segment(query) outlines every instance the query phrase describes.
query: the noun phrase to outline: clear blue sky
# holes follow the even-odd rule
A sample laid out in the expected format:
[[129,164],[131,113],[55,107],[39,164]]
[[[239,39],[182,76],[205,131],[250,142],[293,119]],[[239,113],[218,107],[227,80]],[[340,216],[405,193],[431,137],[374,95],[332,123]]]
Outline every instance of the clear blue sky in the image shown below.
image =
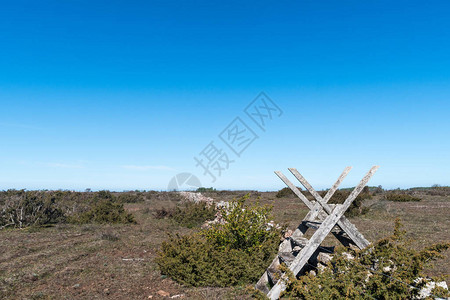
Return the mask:
[[[355,166],[344,186],[353,186],[373,164],[382,166],[369,184],[392,188],[450,184],[450,1],[77,1],[17,1],[4,1],[0,15],[0,189],[17,188],[40,189],[166,189],[169,180],[179,172],[190,172],[199,177],[203,185],[229,189],[248,188],[266,190],[284,186],[272,171],[296,167],[318,188],[329,187],[346,165]],[[259,137],[237,158],[218,136],[235,117],[240,117]],[[234,161],[213,184],[193,159],[212,141]],[[244,114],[244,109],[263,90],[284,113],[268,122],[265,133]]]

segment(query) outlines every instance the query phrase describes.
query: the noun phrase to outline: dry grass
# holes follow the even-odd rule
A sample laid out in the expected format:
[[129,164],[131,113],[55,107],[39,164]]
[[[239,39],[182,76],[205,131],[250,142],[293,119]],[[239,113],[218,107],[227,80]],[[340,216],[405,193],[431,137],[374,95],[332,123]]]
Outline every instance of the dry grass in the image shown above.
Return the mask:
[[[185,298],[198,299],[244,299],[248,298],[243,288],[228,289],[212,288],[185,288],[161,276],[154,261],[156,252],[168,233],[187,233],[197,229],[185,229],[166,219],[156,219],[151,213],[158,208],[175,206],[179,199],[155,198],[150,201],[139,203],[127,204],[126,209],[134,214],[138,223],[134,225],[58,225],[54,227],[5,230],[0,231],[0,298],[23,299],[88,299],[97,298],[126,299],[147,299],[151,295],[158,300],[157,290],[164,290],[172,295],[185,294]],[[422,202],[389,202],[376,197],[366,202],[370,209],[369,214],[350,219],[371,242],[392,232],[394,218],[398,216],[402,219],[415,247],[421,247],[428,244],[450,240],[449,224],[450,196],[423,196]],[[275,198],[276,192],[256,193],[261,196],[260,202],[273,204],[276,221],[288,225],[292,230],[307,212],[307,208],[297,198]],[[446,257],[430,270],[430,275],[448,275],[450,271],[450,252],[445,252]],[[245,192],[213,192],[207,194],[217,200],[228,200],[240,196]],[[336,242],[330,238],[326,243],[333,244]]]

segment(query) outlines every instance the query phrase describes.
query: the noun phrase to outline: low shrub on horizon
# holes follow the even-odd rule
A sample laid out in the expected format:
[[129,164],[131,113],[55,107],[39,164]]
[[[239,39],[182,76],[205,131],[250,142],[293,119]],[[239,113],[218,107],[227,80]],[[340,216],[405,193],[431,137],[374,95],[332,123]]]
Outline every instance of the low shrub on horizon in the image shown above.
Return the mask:
[[216,189],[212,187],[207,188],[205,187],[201,187],[197,188],[196,192],[216,192]]
[[126,193],[120,193],[116,196],[119,203],[138,203],[143,202],[145,201],[145,197],[143,193],[142,192],[138,192],[130,193],[132,192],[128,192]]
[[421,198],[416,197],[408,194],[392,192],[390,192],[385,195],[385,200],[399,202],[416,202],[421,201]]
[[[295,196],[294,192],[288,187],[284,187],[277,192],[276,197],[279,198],[291,197]],[[300,187],[299,190],[301,190]]]
[[[363,215],[369,210],[362,205],[364,201],[372,198],[372,194],[367,186],[366,186],[356,198],[345,213],[345,216],[352,217],[360,215]],[[337,190],[332,197],[329,202],[331,204],[342,204],[348,198],[350,194],[353,189],[349,190]],[[326,194],[326,191],[319,192],[323,198]]]
[[[348,218],[349,217],[365,214],[368,209],[363,207],[363,201],[367,200],[372,198],[372,193],[369,187],[366,186],[353,202],[345,214]],[[335,192],[332,197],[329,201],[330,204],[342,204],[347,198],[350,194],[353,188],[348,189],[340,189]],[[294,192],[288,187],[285,187],[277,192],[276,197],[279,198],[290,197],[295,196]],[[302,191],[298,188],[309,200],[315,200],[313,196],[307,191]],[[319,191],[318,193],[323,197],[326,195],[327,191]]]

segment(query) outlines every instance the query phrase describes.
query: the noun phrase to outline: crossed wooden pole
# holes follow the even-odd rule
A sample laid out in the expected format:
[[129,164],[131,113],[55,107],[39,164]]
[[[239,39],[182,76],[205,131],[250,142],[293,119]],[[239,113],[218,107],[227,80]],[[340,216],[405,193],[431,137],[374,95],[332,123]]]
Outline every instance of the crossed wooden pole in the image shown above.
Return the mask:
[[[297,229],[293,232],[292,236],[284,240],[280,246],[278,255],[267,269],[256,285],[256,288],[260,290],[264,293],[271,299],[278,299],[281,293],[285,288],[286,275],[282,274],[281,278],[277,278],[278,266],[284,262],[295,275],[299,274],[319,247],[328,234],[331,232],[346,246],[350,243],[355,244],[358,248],[362,249],[370,244],[353,224],[343,215],[350,206],[379,167],[374,165],[370,170],[363,178],[346,199],[343,204],[327,204],[351,169],[351,167],[346,167],[332,187],[323,198],[320,195],[295,168],[289,168],[289,170],[294,176],[305,188],[314,197],[315,201],[308,200],[293,183],[288,180],[284,174],[279,171],[275,172],[278,177],[301,199],[310,210]],[[317,230],[308,241],[303,236],[309,228],[313,228]],[[340,230],[332,232],[333,228],[337,225]],[[300,246],[301,250],[297,251]]]

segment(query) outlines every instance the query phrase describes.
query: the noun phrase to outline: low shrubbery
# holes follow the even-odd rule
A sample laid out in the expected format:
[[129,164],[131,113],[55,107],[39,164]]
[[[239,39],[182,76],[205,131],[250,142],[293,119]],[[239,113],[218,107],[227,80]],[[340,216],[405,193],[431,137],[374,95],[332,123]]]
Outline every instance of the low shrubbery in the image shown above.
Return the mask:
[[182,226],[190,228],[203,224],[206,221],[214,219],[216,212],[215,207],[204,202],[184,202],[173,208],[162,208],[155,211],[154,215],[157,219],[161,219],[166,218],[172,219]]
[[188,236],[173,236],[163,244],[156,260],[162,273],[169,276],[177,282],[191,286],[229,286],[253,282],[259,278],[271,261],[276,252],[280,239],[281,230],[267,224],[271,221],[271,207],[246,204],[247,197],[232,201],[228,209],[221,212],[225,222],[213,224],[211,228]]
[[120,224],[132,223],[136,223],[136,222],[132,214],[126,212],[123,207],[123,203],[118,203],[111,199],[102,199],[92,205],[90,209],[84,212],[72,216],[67,220],[71,223],[79,224],[94,223],[104,224],[106,223],[113,224],[122,223]]
[[[174,208],[170,208],[162,207],[164,208],[157,209],[153,212],[155,213],[153,214],[156,219],[160,219],[171,218],[174,212]],[[149,211],[147,212],[152,211],[148,208],[146,208],[146,212]]]
[[186,202],[181,206],[177,206],[174,211],[171,215],[171,218],[181,225],[190,228],[203,224],[205,221],[214,219],[216,212],[214,205],[209,205],[204,202],[200,202],[196,203],[192,202]]
[[[414,250],[404,236],[405,232],[401,230],[400,224],[397,219],[393,235],[382,239],[365,249],[360,251],[341,248],[333,258],[326,268],[318,272],[317,276],[309,274],[296,279],[291,274],[284,297],[304,299],[412,299],[418,295],[420,289],[424,287],[427,281],[418,279],[427,277],[423,272],[424,268],[432,261],[443,256],[439,254],[450,247],[450,243],[435,244],[427,247],[420,251]],[[447,290],[436,288],[430,292],[435,296],[446,297],[450,296]]]
[[223,249],[214,244],[209,242],[205,237],[198,233],[188,236],[177,236],[171,237],[168,241],[163,243],[160,256],[156,259],[162,274],[170,276],[174,280],[182,284],[190,286],[212,286],[221,287],[230,286],[254,282],[259,278],[275,255],[277,243],[262,243],[261,247],[255,248],[251,251],[246,251],[242,249],[235,249],[231,248]]
[[207,237],[208,241],[222,248],[231,248],[240,250],[251,251],[261,246],[268,241],[275,241],[279,242],[279,236],[280,230],[268,224],[272,221],[271,211],[273,206],[265,205],[260,205],[259,203],[251,204],[246,203],[249,197],[248,194],[241,198],[231,201],[229,207],[221,208],[221,214],[223,218],[223,223],[214,224],[211,228],[203,233]]
[[[364,214],[368,211],[363,205],[363,200],[367,200],[372,198],[372,195],[367,185],[362,191],[356,198],[352,203],[349,208],[345,213],[345,216],[350,217]],[[331,204],[342,204],[349,196],[352,190],[337,190],[332,197],[329,202]],[[324,197],[326,193],[325,191],[319,193]]]
[[22,190],[20,191],[15,191],[11,190],[3,193],[0,202],[0,228],[13,227],[21,228],[34,225],[40,226],[41,225],[53,224],[65,221],[65,216],[61,210],[55,204],[55,197],[43,193],[38,191],[28,192]]
[[279,198],[291,197],[295,196],[294,192],[288,187],[284,187],[277,192],[276,197]]
[[[345,214],[348,217],[359,215],[366,213],[367,209],[363,207],[363,201],[372,198],[372,194],[369,188],[365,187],[361,193],[357,197],[353,202],[350,207]],[[329,201],[330,204],[342,204],[347,198],[351,194],[352,189],[347,189],[343,190],[338,190],[334,193],[332,198]],[[278,198],[291,197],[295,195],[290,188],[286,187],[277,192],[276,197]],[[313,196],[307,191],[301,191],[307,198],[311,200],[315,200]],[[323,197],[326,195],[327,191],[320,191],[319,194]]]
[[136,203],[143,202],[145,201],[145,197],[143,193],[142,192],[138,192],[132,193],[133,192],[128,192],[126,193],[121,193],[116,196],[119,203]]
[[216,189],[212,187],[207,188],[205,187],[200,187],[195,191],[198,192],[216,192]]
[[120,203],[116,197],[108,191],[100,191],[95,193],[92,199],[90,199],[90,205],[84,210],[70,216],[68,219],[69,222],[78,224],[95,223],[103,224],[108,223],[115,224],[120,223],[124,224],[129,223],[135,223],[135,220],[132,214],[126,212],[124,208],[122,203]]
[[421,201],[421,198],[416,197],[408,194],[392,192],[390,192],[385,195],[385,199],[389,201],[402,202],[414,202]]
[[12,227],[21,228],[32,226],[40,226],[66,222],[75,223],[127,223],[134,222],[133,216],[124,210],[123,205],[119,199],[108,191],[90,192],[85,193],[66,191],[39,191],[9,190],[0,192],[0,228]]
[[414,193],[419,193],[434,196],[450,196],[450,186],[441,186],[437,184],[436,184],[431,187],[418,187],[409,189],[409,191],[413,192]]

